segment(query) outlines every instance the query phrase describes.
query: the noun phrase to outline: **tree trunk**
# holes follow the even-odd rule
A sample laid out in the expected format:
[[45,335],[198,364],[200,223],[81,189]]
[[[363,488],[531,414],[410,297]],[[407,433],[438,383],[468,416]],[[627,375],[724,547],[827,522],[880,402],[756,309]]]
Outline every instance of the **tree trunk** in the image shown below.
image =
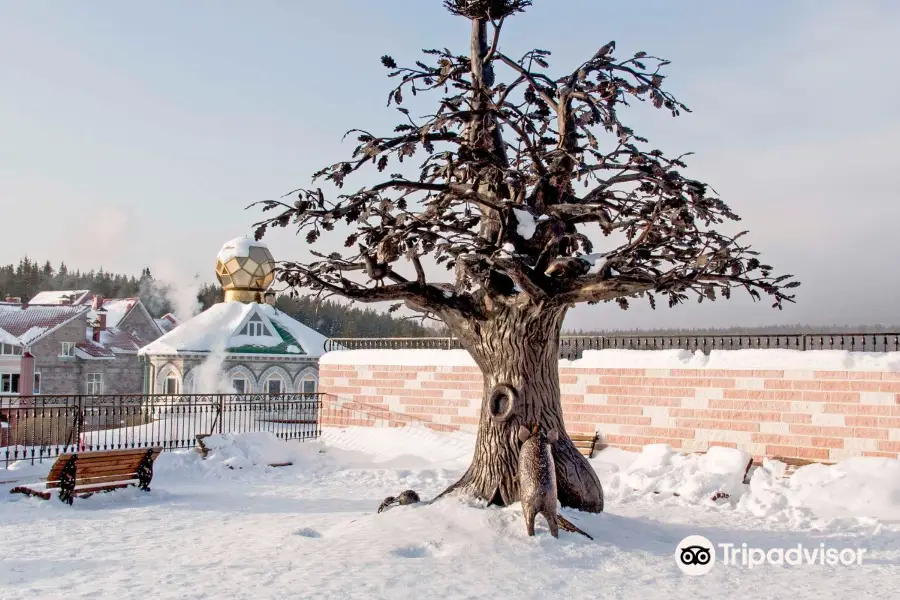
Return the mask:
[[[559,432],[559,439],[553,447],[557,476],[558,498],[563,506],[591,512],[601,512],[603,508],[603,491],[595,472],[567,435],[562,413],[558,370],[559,352],[559,336],[566,308],[549,309],[529,304],[525,307],[514,301],[511,306],[496,306],[486,321],[448,318],[444,320],[474,359],[484,373],[484,393],[474,456],[471,466],[461,479],[444,493],[461,492],[491,503],[506,506],[519,500],[517,474],[519,445],[517,431],[519,426],[538,424],[548,431],[554,428]],[[518,394],[508,420],[494,420],[492,413],[502,412],[506,405],[503,401],[492,407],[491,398],[496,386],[511,386]]]

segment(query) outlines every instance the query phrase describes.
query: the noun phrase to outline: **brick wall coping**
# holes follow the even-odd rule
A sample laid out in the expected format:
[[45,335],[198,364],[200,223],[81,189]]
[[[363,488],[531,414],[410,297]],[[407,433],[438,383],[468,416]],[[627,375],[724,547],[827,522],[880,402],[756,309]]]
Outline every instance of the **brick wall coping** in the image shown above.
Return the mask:
[[[560,367],[578,369],[684,369],[701,370],[708,369],[738,371],[743,370],[764,370],[795,371],[801,370],[840,371],[900,372],[900,352],[872,353],[827,350],[805,351],[780,349],[776,350],[712,350],[708,356],[699,351],[695,353],[684,350],[613,350],[585,351],[582,359],[573,361],[561,360]],[[476,367],[474,362],[465,350],[408,349],[400,350],[379,349],[375,350],[355,350],[328,352],[320,358],[320,365],[364,365]]]

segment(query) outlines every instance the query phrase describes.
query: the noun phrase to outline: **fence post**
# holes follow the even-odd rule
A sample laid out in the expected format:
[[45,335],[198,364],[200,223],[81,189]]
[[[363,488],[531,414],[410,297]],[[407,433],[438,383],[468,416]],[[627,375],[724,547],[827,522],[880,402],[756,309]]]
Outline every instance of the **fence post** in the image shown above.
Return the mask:
[[83,442],[82,438],[84,430],[85,411],[84,406],[84,397],[80,395],[77,399],[77,411],[75,431],[75,449],[77,453],[83,450]]
[[224,394],[219,394],[218,397],[219,401],[218,406],[218,411],[219,415],[218,422],[218,433],[223,435],[224,431],[223,426],[224,416],[224,410],[225,398]]

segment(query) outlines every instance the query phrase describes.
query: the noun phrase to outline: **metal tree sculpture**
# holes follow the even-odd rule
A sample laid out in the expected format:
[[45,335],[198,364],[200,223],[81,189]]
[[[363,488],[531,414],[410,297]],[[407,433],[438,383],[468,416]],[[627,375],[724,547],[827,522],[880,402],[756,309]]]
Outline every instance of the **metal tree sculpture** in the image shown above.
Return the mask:
[[[688,109],[662,88],[664,60],[639,52],[624,60],[614,59],[615,42],[608,43],[572,72],[560,78],[548,75],[547,50],[533,50],[516,60],[500,51],[501,32],[508,18],[530,6],[529,0],[445,0],[447,10],[472,22],[470,55],[456,55],[447,50],[425,50],[431,62],[403,68],[387,55],[380,61],[399,82],[388,97],[405,119],[390,136],[380,137],[354,129],[360,140],[351,158],[316,173],[342,189],[346,178],[370,163],[383,173],[391,163],[424,154],[417,179],[394,174],[375,185],[328,200],[320,189],[295,189],[296,202],[263,201],[263,210],[278,210],[275,217],[256,223],[258,240],[269,226],[297,226],[311,245],[342,220],[354,227],[343,255],[314,253],[315,261],[282,263],[278,279],[292,286],[366,302],[390,301],[441,319],[484,371],[484,398],[473,463],[460,481],[450,488],[502,506],[518,500],[516,429],[525,422],[564,432],[558,373],[559,338],[565,313],[576,304],[615,301],[625,310],[631,297],[645,297],[655,309],[656,297],[664,297],[672,307],[695,295],[699,299],[729,298],[733,288],[744,288],[755,300],[767,293],[777,308],[794,297],[785,292],[799,284],[788,275],[776,277],[739,238],[719,233],[711,227],[738,217],[701,182],[680,174],[686,163],[652,148],[620,119],[619,108],[636,99],[678,115]],[[603,510],[603,491],[593,469],[564,434],[554,446],[561,504],[590,512]],[[405,94],[441,91],[434,114],[416,120],[401,105]],[[450,281],[438,283],[423,266],[425,257],[452,270]],[[585,228],[594,227],[604,234],[600,241],[590,239]]]

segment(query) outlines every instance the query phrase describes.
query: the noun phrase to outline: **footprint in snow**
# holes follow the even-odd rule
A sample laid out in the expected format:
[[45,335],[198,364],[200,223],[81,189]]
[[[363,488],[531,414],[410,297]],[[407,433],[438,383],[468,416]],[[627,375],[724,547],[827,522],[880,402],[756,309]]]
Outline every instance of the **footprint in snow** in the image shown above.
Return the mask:
[[396,548],[390,551],[392,555],[402,558],[424,558],[430,556],[434,556],[437,549],[441,544],[438,542],[429,542],[427,543]]
[[321,538],[322,534],[315,530],[310,528],[302,528],[296,532],[297,535],[309,538]]

